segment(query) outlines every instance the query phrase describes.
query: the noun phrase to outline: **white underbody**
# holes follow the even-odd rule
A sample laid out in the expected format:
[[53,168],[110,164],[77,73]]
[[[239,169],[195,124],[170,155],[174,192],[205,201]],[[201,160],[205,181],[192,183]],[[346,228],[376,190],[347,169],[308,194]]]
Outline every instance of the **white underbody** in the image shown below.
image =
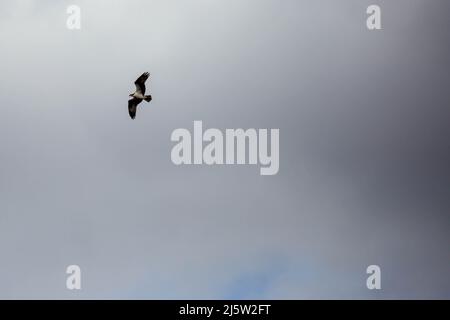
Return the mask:
[[135,98],[142,99],[146,98],[145,97],[141,92],[137,91],[135,92],[131,95],[131,96]]

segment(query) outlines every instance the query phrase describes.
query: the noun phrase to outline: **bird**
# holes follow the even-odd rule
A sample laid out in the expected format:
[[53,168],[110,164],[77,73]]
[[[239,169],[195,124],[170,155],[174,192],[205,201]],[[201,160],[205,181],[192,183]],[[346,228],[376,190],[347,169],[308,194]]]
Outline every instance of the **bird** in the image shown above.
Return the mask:
[[134,83],[136,87],[136,89],[134,93],[129,94],[129,96],[133,98],[129,100],[128,101],[128,109],[131,119],[135,119],[137,109],[137,105],[138,105],[144,100],[149,103],[152,99],[152,95],[145,95],[146,88],[145,83],[148,78],[149,78],[150,74],[149,72],[144,72],[141,76],[140,75]]

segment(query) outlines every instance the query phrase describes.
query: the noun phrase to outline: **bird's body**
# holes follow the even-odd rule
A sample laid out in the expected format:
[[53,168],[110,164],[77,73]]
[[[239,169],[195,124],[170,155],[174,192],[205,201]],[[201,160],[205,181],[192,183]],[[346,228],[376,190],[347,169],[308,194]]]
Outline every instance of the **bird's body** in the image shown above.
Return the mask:
[[148,78],[150,74],[147,72],[145,72],[135,81],[136,91],[128,96],[132,97],[132,99],[128,100],[128,106],[129,114],[132,119],[134,119],[136,114],[137,109],[137,105],[138,105],[144,100],[148,102],[150,102],[152,99],[151,95],[145,95],[146,88],[145,86],[145,82]]
[[140,92],[135,92],[130,95],[131,97],[143,100],[146,97]]

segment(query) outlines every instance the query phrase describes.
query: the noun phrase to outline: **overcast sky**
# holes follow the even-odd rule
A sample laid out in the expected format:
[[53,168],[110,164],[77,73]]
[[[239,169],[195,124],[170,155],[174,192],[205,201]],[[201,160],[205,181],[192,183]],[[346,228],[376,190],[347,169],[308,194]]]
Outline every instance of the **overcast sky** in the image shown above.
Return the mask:
[[[450,89],[449,0],[359,1],[355,0],[103,1],[4,1],[0,3],[0,298],[139,298],[236,298],[290,298],[450,298]],[[175,166],[170,160],[172,130],[179,128],[193,129],[193,120],[202,120],[204,128],[280,128],[280,172],[274,176],[260,176],[258,166]],[[128,94],[134,90],[133,81],[145,70],[152,74],[147,86],[154,101],[140,105],[136,120],[130,120],[127,109]],[[382,31],[368,31],[365,24],[367,6],[375,3],[382,6]],[[66,266],[77,263],[82,269],[82,291],[66,290]],[[373,263],[382,267],[382,290],[366,289],[366,268]],[[81,31],[66,29],[67,8],[71,3],[81,7]]]

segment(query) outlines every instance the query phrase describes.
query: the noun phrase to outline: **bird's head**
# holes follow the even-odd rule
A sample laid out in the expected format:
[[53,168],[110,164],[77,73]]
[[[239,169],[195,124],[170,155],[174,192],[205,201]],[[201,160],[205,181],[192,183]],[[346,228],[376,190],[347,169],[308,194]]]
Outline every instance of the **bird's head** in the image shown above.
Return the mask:
[[134,96],[133,95],[133,93],[129,94],[130,97]]

